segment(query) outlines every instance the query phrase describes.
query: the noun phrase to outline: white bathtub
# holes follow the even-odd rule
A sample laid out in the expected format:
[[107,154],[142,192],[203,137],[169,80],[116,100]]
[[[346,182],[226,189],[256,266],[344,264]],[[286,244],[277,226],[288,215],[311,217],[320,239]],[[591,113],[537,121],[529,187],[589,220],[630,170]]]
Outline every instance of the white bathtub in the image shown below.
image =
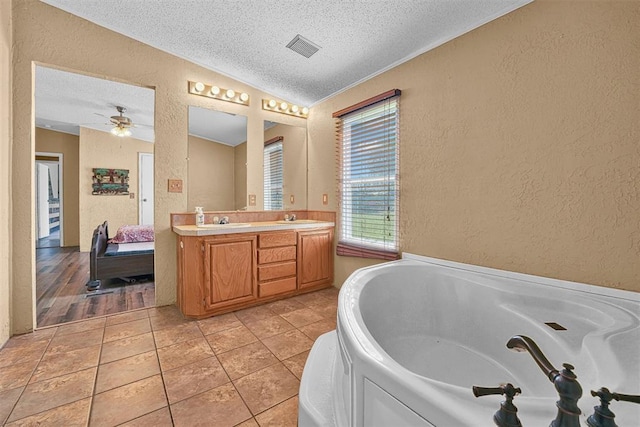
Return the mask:
[[[601,387],[624,394],[640,394],[640,294],[462,264],[405,254],[404,259],[358,270],[342,286],[339,297],[337,330],[321,336],[314,345],[305,366],[299,393],[299,426],[439,426],[494,426],[492,418],[504,396],[473,397],[472,385],[492,387],[509,382],[523,390],[514,400],[523,426],[547,426],[556,416],[557,391],[528,353],[518,353],[506,348],[507,341],[514,335],[530,336],[558,370],[565,361],[572,364],[584,392],[577,405],[582,409],[581,426],[599,402],[588,393]],[[640,426],[640,404],[613,401],[610,406],[620,427]],[[558,323],[567,330],[553,330],[546,322]]]

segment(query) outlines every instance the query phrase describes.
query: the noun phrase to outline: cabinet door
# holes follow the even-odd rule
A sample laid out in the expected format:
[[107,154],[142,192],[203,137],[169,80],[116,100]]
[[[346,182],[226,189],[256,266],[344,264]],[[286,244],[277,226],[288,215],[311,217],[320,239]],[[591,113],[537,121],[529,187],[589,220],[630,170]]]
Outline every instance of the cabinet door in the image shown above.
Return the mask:
[[257,239],[255,235],[238,235],[233,237],[218,239],[208,239],[204,240],[205,250],[205,308],[216,308],[257,299],[257,276],[256,247]]
[[298,233],[298,286],[301,288],[331,283],[333,279],[333,260],[332,253],[333,231],[332,229],[308,231]]

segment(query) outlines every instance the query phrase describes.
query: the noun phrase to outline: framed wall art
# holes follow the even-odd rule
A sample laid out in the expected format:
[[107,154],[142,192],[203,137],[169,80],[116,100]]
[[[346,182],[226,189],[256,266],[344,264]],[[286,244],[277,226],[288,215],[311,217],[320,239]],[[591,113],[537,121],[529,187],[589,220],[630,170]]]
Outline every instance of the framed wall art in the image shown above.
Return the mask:
[[129,179],[129,169],[124,169],[94,168],[92,180],[93,195],[128,195]]

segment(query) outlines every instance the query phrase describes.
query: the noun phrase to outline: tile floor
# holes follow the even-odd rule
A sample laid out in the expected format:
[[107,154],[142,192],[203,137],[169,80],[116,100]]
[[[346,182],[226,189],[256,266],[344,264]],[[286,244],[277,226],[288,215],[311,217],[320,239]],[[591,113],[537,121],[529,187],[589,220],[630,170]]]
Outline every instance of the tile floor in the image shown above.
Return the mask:
[[38,330],[34,333],[11,338],[0,352],[0,425],[91,426],[295,426],[297,422],[298,389],[304,364],[314,340],[320,335],[335,328],[338,289],[330,288],[255,307],[198,321],[184,319],[175,306],[145,309]]

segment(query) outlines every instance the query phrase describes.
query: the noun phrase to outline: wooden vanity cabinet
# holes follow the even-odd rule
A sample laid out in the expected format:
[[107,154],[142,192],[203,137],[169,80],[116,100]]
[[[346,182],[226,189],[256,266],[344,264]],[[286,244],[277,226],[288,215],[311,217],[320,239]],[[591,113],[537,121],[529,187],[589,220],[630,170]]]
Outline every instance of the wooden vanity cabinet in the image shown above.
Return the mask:
[[319,287],[333,282],[333,228],[298,232],[298,267],[297,276],[299,289]]
[[306,230],[289,230],[202,236],[178,236],[178,305],[184,316],[195,318],[202,318],[247,307],[280,298],[329,286],[333,283],[333,228],[318,228]]

